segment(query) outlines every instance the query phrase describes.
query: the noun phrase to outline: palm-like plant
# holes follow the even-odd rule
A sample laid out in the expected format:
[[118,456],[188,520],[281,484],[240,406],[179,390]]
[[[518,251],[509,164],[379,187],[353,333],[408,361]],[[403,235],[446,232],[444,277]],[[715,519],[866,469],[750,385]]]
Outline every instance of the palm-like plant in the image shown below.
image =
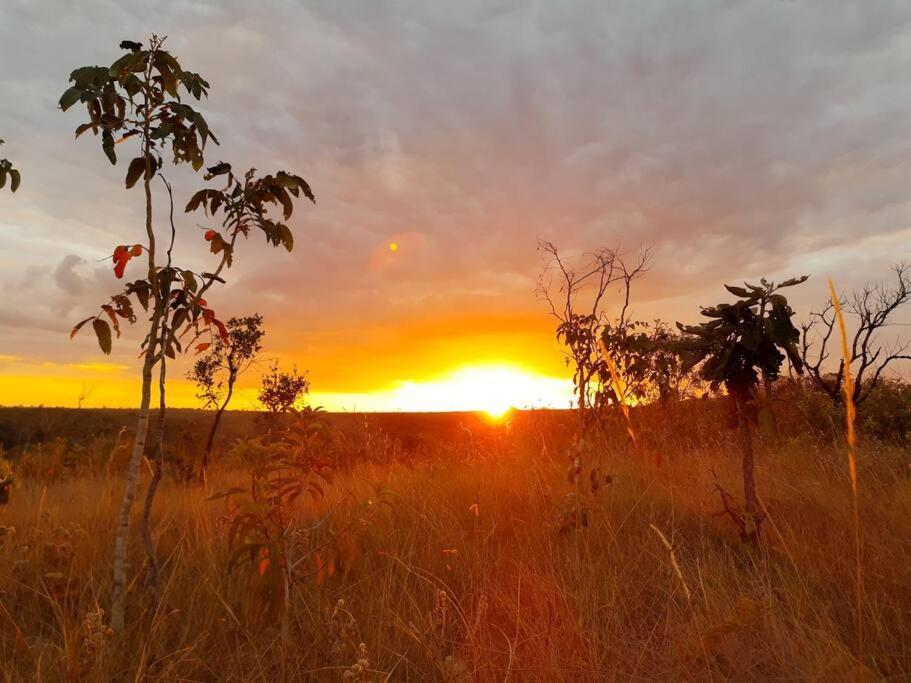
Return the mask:
[[761,376],[768,384],[779,376],[785,358],[789,359],[795,371],[802,374],[803,366],[798,347],[800,333],[791,320],[794,314],[785,297],[778,290],[800,284],[809,276],[801,276],[778,284],[762,279],[759,285],[744,283],[746,287],[724,286],[739,300],[702,309],[702,315],[710,319],[694,327],[676,323],[683,336],[676,346],[691,368],[700,364],[700,374],[714,388],[723,385],[734,402],[741,448],[745,511],[743,515],[728,510],[740,526],[744,539],[754,543],[758,541],[763,517],[756,492],[752,438],[752,426],[756,416],[756,390]]

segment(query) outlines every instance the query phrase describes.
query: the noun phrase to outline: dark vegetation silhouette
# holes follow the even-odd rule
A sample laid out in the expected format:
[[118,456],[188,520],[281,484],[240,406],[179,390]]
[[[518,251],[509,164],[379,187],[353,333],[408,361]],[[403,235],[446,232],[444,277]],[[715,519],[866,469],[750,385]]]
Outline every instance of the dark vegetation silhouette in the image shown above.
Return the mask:
[[610,393],[602,389],[611,383],[603,380],[610,375],[603,353],[600,335],[610,316],[611,326],[619,334],[628,334],[631,322],[629,317],[632,287],[634,282],[645,275],[650,263],[650,250],[646,247],[630,262],[615,248],[603,248],[575,259],[562,256],[555,244],[539,239],[538,249],[544,256],[545,264],[537,280],[536,295],[546,303],[557,324],[556,337],[567,349],[565,362],[573,371],[573,381],[580,420],[584,425],[592,422],[599,409],[611,400]]
[[259,401],[266,410],[266,425],[271,428],[281,416],[294,410],[299,402],[309,390],[310,383],[304,374],[300,373],[296,367],[284,371],[275,360],[270,366],[268,371],[263,375],[258,396]]
[[864,287],[840,298],[841,309],[853,328],[849,344],[849,356],[847,360],[835,349],[838,365],[834,371],[827,362],[839,340],[836,332],[837,320],[834,304],[831,299],[818,311],[811,312],[808,320],[801,325],[801,358],[813,383],[837,404],[842,403],[846,364],[850,365],[854,379],[851,393],[854,404],[858,405],[869,399],[886,375],[884,374],[895,362],[911,360],[911,342],[901,335],[891,334],[891,341],[884,341],[881,336],[895,331],[895,317],[911,300],[911,268],[906,263],[893,266],[893,285],[883,282],[876,284],[867,283]]
[[197,386],[197,396],[207,408],[216,410],[208,435],[198,475],[204,480],[221,419],[231,400],[238,378],[252,366],[262,349],[262,340],[265,335],[262,316],[257,314],[251,316],[230,318],[227,322],[227,339],[217,336],[211,346],[201,345],[200,351],[208,350],[206,355],[196,360],[188,376]]
[[[10,189],[14,194],[18,189],[21,182],[21,176],[20,171],[13,167],[12,162],[5,158],[0,158],[0,189],[5,188],[8,179]],[[0,145],[4,145],[4,140],[0,139]]]
[[[164,461],[166,361],[195,343],[198,351],[216,335],[227,342],[228,331],[203,296],[217,283],[225,283],[221,273],[232,265],[237,239],[259,230],[270,244],[291,250],[294,242],[288,225],[269,216],[269,205],[279,206],[283,220],[291,218],[295,199],[302,195],[313,201],[313,193],[302,178],[284,171],[258,177],[253,169],[235,177],[230,164],[220,162],[208,168],[204,180],[221,183],[221,189],[202,189],[192,196],[184,211],[191,212],[202,208],[215,225],[202,234],[218,261],[211,271],[199,273],[171,262],[176,231],[173,192],[164,172],[167,150],[174,164],[188,163],[197,173],[204,165],[204,151],[208,142],[218,143],[202,114],[184,101],[182,95],[198,100],[208,95],[209,84],[202,76],[185,68],[163,47],[164,39],[153,35],[146,50],[139,42],[123,41],[120,47],[126,53],[107,66],[85,66],[71,72],[71,85],[59,99],[62,111],[83,103],[89,118],[76,129],[77,137],[90,130],[100,138],[102,151],[112,164],[117,163],[117,145],[130,140],[137,148],[137,155],[129,163],[125,179],[127,191],[141,181],[145,208],[145,241],[117,246],[113,251],[114,275],[122,279],[130,259],[146,256],[145,277],[132,281],[97,313],[75,325],[72,335],[90,321],[103,353],[111,353],[112,330],[119,336],[121,322],[135,323],[134,299],[148,316],[147,332],[142,343],[142,382],[139,417],[119,516],[113,567],[112,626],[116,631],[124,628],[124,600],[127,584],[127,543],[141,459],[146,450],[154,366],[159,366],[159,442],[154,462],[155,474],[147,494],[143,520],[150,584],[157,591],[157,563],[151,541],[149,517]],[[153,219],[154,196],[151,182],[158,177],[167,193],[169,226],[162,244]],[[192,336],[189,344],[180,340],[186,335]]]
[[783,363],[787,359],[798,374],[804,371],[798,348],[800,333],[791,320],[795,313],[779,290],[804,283],[809,276],[801,276],[778,284],[762,279],[759,285],[745,283],[744,287],[724,285],[729,292],[739,299],[733,303],[724,303],[702,309],[701,314],[710,319],[698,325],[677,324],[684,338],[676,343],[691,367],[699,365],[701,376],[714,387],[723,385],[733,401],[741,447],[744,502],[744,511],[742,515],[729,506],[727,495],[721,491],[725,508],[737,522],[745,540],[757,544],[765,516],[756,491],[752,427],[758,419],[759,405],[757,390],[760,379],[764,379],[768,388],[780,376]]

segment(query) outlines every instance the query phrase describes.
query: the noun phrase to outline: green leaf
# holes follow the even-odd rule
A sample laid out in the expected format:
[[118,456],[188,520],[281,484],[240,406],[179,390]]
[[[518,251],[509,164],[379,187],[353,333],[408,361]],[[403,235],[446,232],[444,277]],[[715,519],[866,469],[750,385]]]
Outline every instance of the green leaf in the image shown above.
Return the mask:
[[124,55],[115,61],[108,69],[108,75],[111,77],[117,77],[127,68],[136,57],[136,53],[131,52]]
[[110,354],[112,349],[112,344],[111,329],[109,325],[106,321],[99,318],[94,318],[92,324],[101,350],[106,354]]
[[802,283],[806,281],[809,277],[809,275],[803,275],[803,276],[791,278],[780,284],[779,288],[794,286]]
[[289,253],[293,250],[293,235],[290,229],[285,225],[281,224],[279,227],[279,237],[281,242]]
[[82,93],[82,89],[75,87],[70,87],[64,92],[59,101],[59,106],[63,112],[65,111],[81,99]]
[[727,291],[736,296],[743,298],[749,298],[752,294],[745,289],[740,287],[725,284],[724,286]]
[[130,162],[125,181],[126,188],[129,189],[133,187],[146,170],[146,161],[144,157],[136,157]]
[[102,133],[102,149],[112,164],[112,165],[116,165],[116,156],[114,146],[115,144],[112,133],[108,130],[104,130]]

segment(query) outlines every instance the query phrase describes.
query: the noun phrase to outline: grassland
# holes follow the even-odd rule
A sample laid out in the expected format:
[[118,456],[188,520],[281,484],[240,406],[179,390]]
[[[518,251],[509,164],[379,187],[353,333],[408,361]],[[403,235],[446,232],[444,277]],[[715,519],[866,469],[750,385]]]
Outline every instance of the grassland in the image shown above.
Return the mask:
[[[286,633],[263,605],[259,574],[242,565],[229,572],[225,500],[206,501],[208,494],[249,481],[243,453],[246,435],[258,433],[253,414],[229,414],[216,464],[206,487],[182,481],[177,465],[169,469],[154,509],[155,541],[164,579],[158,601],[146,590],[142,547],[134,543],[127,632],[115,637],[105,626],[114,525],[132,416],[129,411],[1,410],[0,435],[17,474],[9,505],[0,508],[0,671],[4,680],[480,680],[484,681],[707,680],[905,680],[911,674],[911,482],[907,449],[862,438],[859,467],[864,569],[864,660],[856,661],[852,511],[844,448],[838,437],[837,421],[777,405],[775,426],[759,430],[758,487],[769,516],[759,548],[744,544],[722,508],[716,483],[736,497],[739,479],[738,445],[719,403],[699,401],[631,411],[640,445],[632,449],[618,421],[579,445],[573,415],[559,412],[515,412],[499,423],[475,414],[332,416],[330,422],[345,435],[344,458],[322,500],[302,499],[290,523],[307,530],[326,513],[356,522],[336,536],[333,566],[316,562],[315,538],[302,540],[304,562],[293,579]],[[175,410],[167,439],[171,461],[191,461],[198,453],[208,415]],[[570,484],[566,471],[577,454],[603,483],[594,493],[587,477]],[[389,503],[367,523],[357,516],[383,489]]]

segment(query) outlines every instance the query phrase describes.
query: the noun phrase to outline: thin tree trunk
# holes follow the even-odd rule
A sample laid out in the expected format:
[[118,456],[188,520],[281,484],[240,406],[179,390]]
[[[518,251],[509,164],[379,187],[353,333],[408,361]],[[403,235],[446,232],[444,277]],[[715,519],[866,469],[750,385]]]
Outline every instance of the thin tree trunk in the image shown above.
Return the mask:
[[[156,243],[152,220],[151,166],[150,151],[150,109],[147,96],[143,112],[142,150],[145,161],[145,171],[143,178],[145,201],[145,225],[148,242],[148,276],[154,303],[147,346],[143,361],[140,409],[131,457],[129,462],[121,507],[117,519],[113,566],[111,628],[118,633],[123,630],[125,623],[125,602],[128,562],[128,541],[133,503],[135,498],[141,460],[145,450],[148,428],[151,396],[152,374],[157,348],[158,332],[167,302],[162,300],[157,286]],[[144,75],[146,88],[151,80],[152,60],[150,59]]]
[[132,506],[136,495],[137,484],[141,460],[145,449],[148,429],[151,395],[152,373],[156,348],[157,329],[159,324],[159,314],[156,310],[153,320],[149,346],[144,357],[142,372],[142,388],[140,409],[133,446],[126,477],[122,502],[117,520],[113,567],[111,626],[115,631],[122,631],[125,624],[125,609],[124,604],[127,581],[127,546],[131,521]]
[[[141,532],[146,552],[148,569],[148,584],[156,601],[159,593],[159,571],[151,529],[151,515],[154,498],[163,475],[164,444],[166,421],[166,361],[162,353],[159,378],[159,388],[158,443],[153,468],[153,474],[146,493],[141,524]],[[164,337],[166,327],[163,323],[162,328]]]
[[745,507],[744,524],[743,532],[746,540],[754,544],[758,542],[762,519],[760,508],[756,491],[754,465],[754,456],[748,403],[745,395],[738,393],[735,397],[737,412],[739,437],[742,454],[742,471]]
[[208,464],[211,453],[213,449],[215,436],[223,414],[227,407],[233,392],[233,382],[229,382],[228,387],[228,391],[225,400],[216,412],[214,420],[208,436],[206,448],[203,457],[201,468],[201,478],[204,483],[206,480]]

